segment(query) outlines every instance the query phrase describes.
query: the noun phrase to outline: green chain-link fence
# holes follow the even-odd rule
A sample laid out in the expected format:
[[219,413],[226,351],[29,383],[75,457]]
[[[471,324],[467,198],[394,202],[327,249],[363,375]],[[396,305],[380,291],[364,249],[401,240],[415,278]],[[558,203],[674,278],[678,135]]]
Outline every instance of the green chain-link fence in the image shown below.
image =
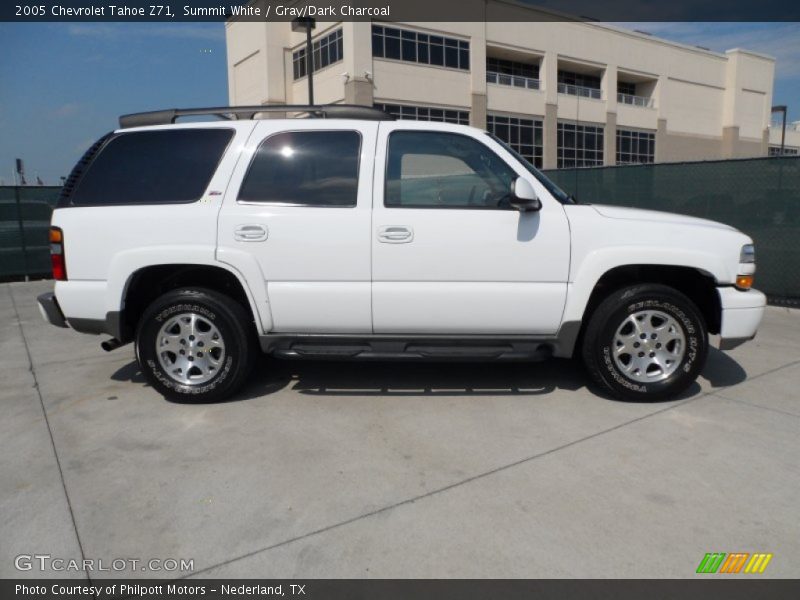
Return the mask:
[[[773,302],[800,304],[800,156],[756,159],[556,170],[546,172],[559,186],[576,196],[581,202],[619,205],[668,211],[707,218],[729,224],[751,235],[756,242],[757,262],[756,287],[766,292]],[[57,199],[60,187],[0,187],[0,278],[5,279],[24,276],[42,276],[50,271],[47,232],[51,211]]]
[[751,236],[755,240],[757,261],[756,287],[766,293],[774,303],[800,304],[800,157],[773,157],[755,159],[553,170],[545,173],[564,190],[574,195],[580,202],[626,206],[659,210],[706,218],[731,225]]
[[56,203],[60,192],[60,187],[52,186],[0,186],[0,280],[14,279],[28,276],[39,277],[47,275],[50,271],[48,230],[52,210]]

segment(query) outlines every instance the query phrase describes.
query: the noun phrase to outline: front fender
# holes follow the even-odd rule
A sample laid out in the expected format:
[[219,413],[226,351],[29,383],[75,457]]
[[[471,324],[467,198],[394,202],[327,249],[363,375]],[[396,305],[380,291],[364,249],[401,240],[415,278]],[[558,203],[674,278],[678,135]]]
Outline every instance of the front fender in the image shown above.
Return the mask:
[[711,276],[718,282],[727,282],[735,280],[735,273],[731,273],[721,256],[708,252],[664,246],[618,246],[598,249],[589,252],[571,273],[568,289],[563,321],[578,321],[582,319],[591,294],[599,280],[608,272],[619,267],[641,265],[687,267],[696,269],[700,272]]

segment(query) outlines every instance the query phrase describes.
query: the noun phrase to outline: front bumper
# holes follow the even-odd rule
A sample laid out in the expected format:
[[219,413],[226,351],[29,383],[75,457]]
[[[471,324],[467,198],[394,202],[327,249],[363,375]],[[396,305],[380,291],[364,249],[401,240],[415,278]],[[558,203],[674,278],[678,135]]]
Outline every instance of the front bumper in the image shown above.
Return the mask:
[[45,321],[53,325],[64,328],[68,327],[66,320],[56,298],[54,293],[50,292],[39,295],[37,298],[40,312]]
[[730,350],[754,338],[763,317],[766,305],[766,296],[757,290],[740,291],[733,287],[720,287],[718,291],[721,307],[720,350]]

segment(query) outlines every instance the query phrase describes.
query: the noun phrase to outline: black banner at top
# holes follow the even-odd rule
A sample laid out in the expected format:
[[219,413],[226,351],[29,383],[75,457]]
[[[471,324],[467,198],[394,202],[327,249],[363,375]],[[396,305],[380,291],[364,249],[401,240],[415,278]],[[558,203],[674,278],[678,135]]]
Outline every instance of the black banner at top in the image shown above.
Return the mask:
[[588,20],[620,22],[671,21],[725,21],[729,22],[800,21],[800,3],[783,0],[645,0],[321,0],[255,0],[248,2],[224,0],[33,0],[29,2],[17,0],[0,2],[0,21],[14,22],[147,21],[158,22],[223,21],[232,19],[256,22],[273,21],[290,21],[296,18],[314,18],[321,21],[365,21],[369,20],[443,22],[498,22]]

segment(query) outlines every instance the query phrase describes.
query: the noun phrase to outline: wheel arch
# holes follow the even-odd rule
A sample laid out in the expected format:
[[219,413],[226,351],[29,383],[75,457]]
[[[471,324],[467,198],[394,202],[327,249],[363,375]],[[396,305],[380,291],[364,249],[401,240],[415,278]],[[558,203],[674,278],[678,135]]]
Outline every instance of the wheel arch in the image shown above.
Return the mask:
[[139,319],[146,308],[152,301],[166,292],[185,287],[201,287],[211,289],[228,296],[240,304],[251,317],[257,334],[262,333],[263,326],[256,302],[243,276],[228,265],[218,264],[184,263],[165,263],[144,266],[132,272],[125,281],[120,301],[119,327],[120,341],[127,342],[132,340]]
[[697,267],[659,264],[629,264],[616,266],[605,271],[595,282],[579,312],[579,317],[565,320],[574,323],[578,332],[571,352],[572,356],[580,346],[585,328],[597,306],[612,292],[626,286],[649,283],[666,285],[679,291],[689,298],[698,308],[704,320],[709,333],[719,333],[721,325],[721,307],[716,278],[709,272]]

